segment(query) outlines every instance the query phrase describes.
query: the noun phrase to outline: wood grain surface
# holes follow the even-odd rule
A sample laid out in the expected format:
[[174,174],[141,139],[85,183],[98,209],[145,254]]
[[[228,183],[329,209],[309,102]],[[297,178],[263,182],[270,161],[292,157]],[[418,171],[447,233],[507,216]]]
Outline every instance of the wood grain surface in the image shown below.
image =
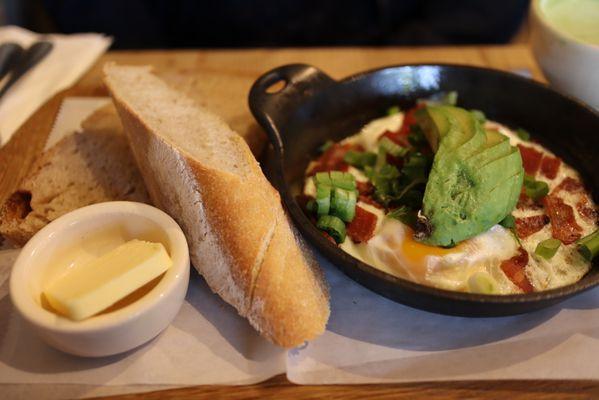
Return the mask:
[[[253,145],[259,147],[262,136],[252,118],[247,105],[247,94],[252,83],[260,74],[279,65],[298,62],[312,64],[335,78],[341,78],[359,71],[387,65],[424,62],[465,64],[491,67],[504,70],[528,72],[534,79],[543,80],[542,75],[525,45],[486,47],[394,48],[373,49],[369,48],[269,49],[226,51],[203,50],[199,51],[145,51],[109,52],[73,87],[58,94],[38,110],[0,151],[0,202],[4,200],[16,187],[42,149],[62,100],[69,96],[105,96],[106,91],[101,82],[101,66],[108,61],[126,64],[150,64],[173,85],[186,91],[205,105],[223,116],[231,126],[243,135],[257,141]],[[208,399],[219,398],[242,399],[266,398],[351,399],[373,398],[446,399],[481,398],[514,400],[527,398],[564,399],[599,398],[599,383],[584,381],[493,381],[366,385],[296,386],[281,375],[259,384],[239,387],[202,386],[113,397],[123,399]]]

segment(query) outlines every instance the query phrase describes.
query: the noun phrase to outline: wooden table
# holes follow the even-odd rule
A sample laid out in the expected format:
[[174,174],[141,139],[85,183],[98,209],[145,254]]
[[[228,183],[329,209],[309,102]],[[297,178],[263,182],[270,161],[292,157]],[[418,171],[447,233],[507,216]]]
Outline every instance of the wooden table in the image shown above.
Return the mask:
[[[172,79],[181,87],[201,91],[205,96],[206,105],[222,115],[239,133],[256,128],[246,103],[246,95],[253,80],[269,69],[283,64],[299,62],[315,65],[337,79],[359,71],[386,65],[421,62],[438,62],[477,65],[512,71],[529,72],[534,79],[543,80],[542,76],[527,47],[523,45],[507,46],[480,47],[398,48],[373,49],[369,48],[252,50],[226,51],[169,51],[111,52],[103,56],[95,66],[72,88],[60,93],[48,102],[22,126],[7,145],[0,149],[0,201],[4,200],[14,189],[43,147],[59,106],[64,97],[102,95],[107,94],[101,83],[101,65],[108,61],[131,64],[153,64],[161,74],[173,74]],[[300,386],[294,385],[281,375],[260,384],[241,387],[202,386],[118,397],[123,399],[130,398],[156,399],[161,398],[208,398],[223,397],[237,399],[264,398],[398,398],[422,399],[434,397],[446,399],[463,398],[502,398],[519,399],[534,396],[545,399],[566,399],[599,397],[599,383],[583,381],[495,381],[368,385]]]

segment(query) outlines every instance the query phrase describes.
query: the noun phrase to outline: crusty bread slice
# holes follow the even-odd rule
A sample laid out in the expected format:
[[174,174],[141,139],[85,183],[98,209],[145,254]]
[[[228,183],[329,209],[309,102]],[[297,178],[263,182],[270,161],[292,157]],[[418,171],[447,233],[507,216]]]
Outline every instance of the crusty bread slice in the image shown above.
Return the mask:
[[41,155],[32,167],[28,175],[0,209],[0,234],[16,246],[24,245],[33,235],[47,224],[65,213],[87,205],[105,201],[122,200],[149,202],[149,198],[140,174],[136,166],[121,125],[113,105],[109,104],[95,112],[82,123],[82,131],[65,137]]
[[246,143],[218,117],[199,106],[191,99],[169,87],[146,67],[117,66],[108,63],[104,68],[106,84],[113,98],[150,195],[155,204],[173,216],[181,226],[189,242],[192,264],[203,275],[211,289],[236,308],[263,336],[284,347],[292,347],[313,338],[324,331],[329,314],[328,293],[319,269],[302,251],[283,210],[279,195],[266,179]]

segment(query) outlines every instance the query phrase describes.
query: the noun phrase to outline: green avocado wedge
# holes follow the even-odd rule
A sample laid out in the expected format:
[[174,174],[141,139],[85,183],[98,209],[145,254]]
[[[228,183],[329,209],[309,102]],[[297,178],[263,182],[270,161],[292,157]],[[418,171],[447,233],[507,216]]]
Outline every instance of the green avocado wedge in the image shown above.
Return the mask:
[[485,130],[479,121],[467,110],[450,106],[429,106],[418,111],[415,116],[431,146],[436,152],[423,199],[422,214],[424,222],[423,229],[418,232],[418,238],[426,244],[448,247],[486,231],[506,217],[516,205],[522,184],[524,174],[520,152],[509,144],[509,139],[497,131]]

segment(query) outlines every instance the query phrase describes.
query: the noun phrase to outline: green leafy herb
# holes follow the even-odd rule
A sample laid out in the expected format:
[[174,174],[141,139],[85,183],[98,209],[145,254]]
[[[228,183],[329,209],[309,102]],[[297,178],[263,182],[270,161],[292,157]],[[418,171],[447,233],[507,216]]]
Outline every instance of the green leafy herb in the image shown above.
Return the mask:
[[554,256],[561,244],[559,240],[552,238],[542,241],[537,245],[535,250],[535,254],[546,259],[550,259]]
[[414,148],[419,149],[429,149],[429,144],[427,140],[421,127],[417,123],[410,126],[410,131],[408,135],[408,141]]
[[523,185],[527,196],[535,201],[536,201],[546,196],[549,192],[549,187],[546,182],[536,180],[532,177],[526,174],[524,177]]
[[577,243],[579,252],[583,255],[584,258],[590,261],[599,254],[599,229],[585,237],[580,239]]
[[406,206],[402,206],[393,210],[385,216],[391,218],[398,220],[404,224],[413,228],[416,224],[417,220],[417,211],[413,210]]
[[386,153],[394,157],[402,157],[406,155],[408,151],[408,149],[400,146],[386,137],[383,137],[379,142],[379,146],[384,148]]
[[361,152],[350,150],[344,156],[344,161],[353,166],[362,169],[367,166],[371,166],[375,164],[377,157],[376,153],[368,152]]
[[530,139],[530,133],[524,129],[522,128],[518,128],[516,131],[517,136],[522,140],[527,141],[531,140]]

